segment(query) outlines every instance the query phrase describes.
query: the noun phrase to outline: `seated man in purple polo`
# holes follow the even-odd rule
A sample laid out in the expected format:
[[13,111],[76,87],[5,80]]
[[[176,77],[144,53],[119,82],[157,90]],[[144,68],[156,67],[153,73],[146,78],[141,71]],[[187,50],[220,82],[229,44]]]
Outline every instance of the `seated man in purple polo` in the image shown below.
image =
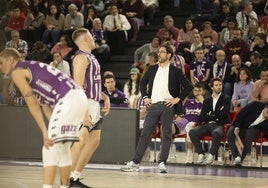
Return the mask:
[[103,81],[104,85],[106,89],[106,90],[103,91],[105,94],[109,96],[110,100],[111,107],[128,107],[128,105],[126,97],[124,93],[115,87],[116,83],[115,78],[113,75],[107,74],[109,75],[104,76]]

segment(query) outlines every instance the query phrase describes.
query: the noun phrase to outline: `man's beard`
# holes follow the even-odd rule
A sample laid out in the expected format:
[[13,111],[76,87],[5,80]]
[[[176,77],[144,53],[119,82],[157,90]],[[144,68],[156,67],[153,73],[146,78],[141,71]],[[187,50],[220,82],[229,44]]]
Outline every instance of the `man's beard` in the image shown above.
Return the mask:
[[159,61],[160,65],[161,63],[165,63],[168,59],[166,58],[163,58],[159,59]]

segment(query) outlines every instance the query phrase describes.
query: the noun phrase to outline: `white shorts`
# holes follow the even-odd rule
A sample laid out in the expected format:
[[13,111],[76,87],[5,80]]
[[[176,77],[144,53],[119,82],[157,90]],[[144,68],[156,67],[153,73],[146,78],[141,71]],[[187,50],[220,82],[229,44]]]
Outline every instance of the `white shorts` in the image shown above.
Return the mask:
[[66,142],[64,143],[57,143],[48,149],[47,149],[43,146],[42,152],[43,162],[43,166],[45,167],[50,166],[54,166],[63,167],[72,165],[71,152],[70,148],[72,143],[70,142]]
[[72,90],[67,93],[62,99],[60,99],[53,110],[48,127],[48,137],[54,141],[54,143],[56,143],[64,141],[78,141],[79,139],[79,128],[82,122],[86,112],[87,106],[87,98],[83,90],[81,89],[75,89],[77,90]]
[[87,108],[90,116],[91,116],[91,121],[92,119],[93,124],[95,124],[101,119],[100,110],[100,105],[99,101],[98,101],[91,99],[86,99],[88,100],[87,104]]

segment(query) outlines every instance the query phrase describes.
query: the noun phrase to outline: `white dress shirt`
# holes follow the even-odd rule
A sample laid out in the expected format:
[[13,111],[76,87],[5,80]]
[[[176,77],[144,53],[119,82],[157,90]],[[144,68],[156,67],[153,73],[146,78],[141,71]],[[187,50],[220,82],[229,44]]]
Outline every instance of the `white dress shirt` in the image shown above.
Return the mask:
[[170,93],[168,88],[169,74],[169,67],[170,65],[163,67],[159,66],[155,76],[152,89],[152,93],[151,97],[152,103],[156,103],[160,101],[165,101],[168,99],[169,99],[173,98]]

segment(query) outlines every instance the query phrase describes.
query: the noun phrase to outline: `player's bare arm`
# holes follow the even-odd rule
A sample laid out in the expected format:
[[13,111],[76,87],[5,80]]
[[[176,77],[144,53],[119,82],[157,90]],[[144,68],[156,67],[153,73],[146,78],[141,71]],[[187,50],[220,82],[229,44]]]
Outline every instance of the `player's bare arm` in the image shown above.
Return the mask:
[[103,111],[105,116],[109,114],[110,108],[110,100],[108,96],[104,93],[102,91],[102,100],[104,100],[104,106],[102,110]]
[[80,54],[81,55],[78,55],[74,58],[73,63],[73,75],[74,81],[78,84],[83,88],[83,86],[85,79],[86,69],[90,62],[88,60],[84,55]]
[[43,116],[41,108],[38,102],[33,93],[33,91],[31,87],[28,82],[29,78],[31,77],[29,71],[25,69],[21,69],[19,70],[14,70],[11,75],[13,80],[15,84],[19,89],[23,96],[24,96],[25,100],[30,112],[35,120],[41,131],[43,136],[44,142],[44,146],[47,148],[52,145],[53,145],[53,141],[48,139],[48,134],[47,130]]
[[42,109],[48,121],[49,120],[50,120],[52,113],[52,108],[51,108],[47,105],[41,105],[42,107]]

